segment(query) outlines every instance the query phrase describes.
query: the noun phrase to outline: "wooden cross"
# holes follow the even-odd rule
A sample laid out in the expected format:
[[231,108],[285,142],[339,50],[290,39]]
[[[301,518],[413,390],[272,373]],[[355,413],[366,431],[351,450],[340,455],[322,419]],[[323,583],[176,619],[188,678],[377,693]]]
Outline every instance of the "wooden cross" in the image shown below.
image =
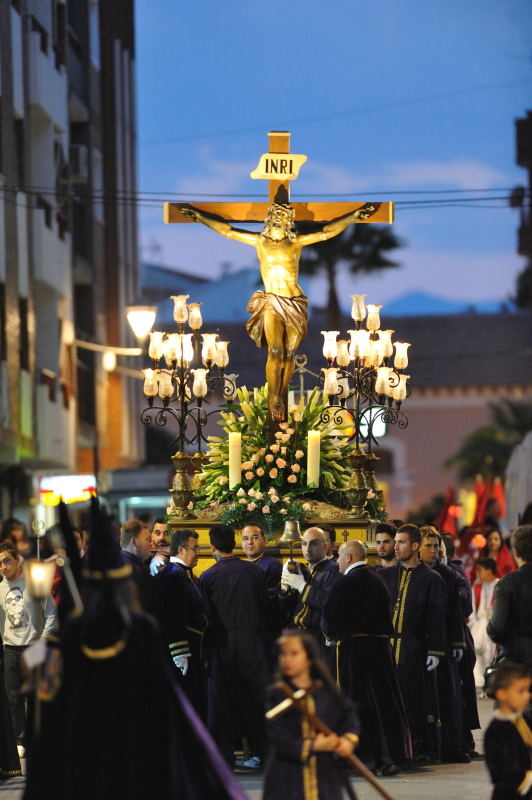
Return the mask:
[[[290,202],[290,179],[285,178],[269,179],[269,202],[194,202],[194,206],[202,211],[219,216],[229,222],[264,222],[268,207],[273,202]],[[292,202],[296,221],[327,222],[352,212],[367,204],[362,202]],[[393,223],[395,205],[391,202],[374,203],[376,211],[366,218],[357,220],[357,223],[370,222]],[[269,132],[269,153],[282,154],[290,154],[290,132]],[[180,211],[180,204],[167,202],[164,206],[164,223],[179,223],[192,221]]]

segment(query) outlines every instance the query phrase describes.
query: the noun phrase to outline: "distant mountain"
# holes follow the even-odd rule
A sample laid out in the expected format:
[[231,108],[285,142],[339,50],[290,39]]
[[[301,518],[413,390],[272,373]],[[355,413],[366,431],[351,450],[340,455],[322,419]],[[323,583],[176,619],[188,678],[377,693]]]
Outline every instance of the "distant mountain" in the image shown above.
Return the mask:
[[410,292],[384,304],[382,311],[383,316],[411,316],[457,314],[470,312],[475,313],[497,313],[504,310],[511,311],[515,310],[513,304],[507,300],[495,300],[476,302],[446,298],[422,292]]

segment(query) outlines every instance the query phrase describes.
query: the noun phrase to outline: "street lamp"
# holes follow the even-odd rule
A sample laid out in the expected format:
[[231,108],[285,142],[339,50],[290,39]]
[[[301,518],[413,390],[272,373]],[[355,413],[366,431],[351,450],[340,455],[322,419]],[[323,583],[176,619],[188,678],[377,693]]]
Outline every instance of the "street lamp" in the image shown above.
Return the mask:
[[157,308],[155,306],[141,305],[131,305],[126,308],[126,315],[128,322],[138,340],[144,340],[152,328],[155,321]]

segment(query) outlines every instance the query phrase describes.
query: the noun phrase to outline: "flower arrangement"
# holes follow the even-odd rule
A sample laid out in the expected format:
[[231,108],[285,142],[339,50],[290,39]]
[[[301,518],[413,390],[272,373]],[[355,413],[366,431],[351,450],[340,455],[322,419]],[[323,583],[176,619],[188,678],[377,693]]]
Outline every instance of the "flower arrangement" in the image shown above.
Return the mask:
[[[228,485],[228,437],[209,437],[208,461],[201,475],[200,488],[196,494],[196,508],[218,505],[224,506],[222,517],[224,522],[239,526],[244,522],[260,524],[271,535],[275,529],[282,528],[285,519],[299,519],[303,513],[301,499],[307,497],[326,497],[328,491],[339,491],[347,485],[350,467],[348,459],[352,449],[345,438],[334,438],[330,435],[337,432],[337,425],[319,421],[324,407],[319,389],[313,390],[307,402],[289,410],[288,420],[281,424],[272,444],[267,445],[267,384],[251,394],[245,386],[236,391],[240,405],[228,405],[221,415],[219,422],[225,432],[240,432],[242,437],[242,478],[240,484],[230,489]],[[305,454],[309,430],[319,430],[321,434],[320,461],[320,489],[307,486]]]
[[369,489],[367,494],[366,509],[368,511],[370,518],[378,521],[379,522],[386,522],[388,518],[388,512],[387,512],[383,502],[382,493],[380,492],[376,494],[373,490]]

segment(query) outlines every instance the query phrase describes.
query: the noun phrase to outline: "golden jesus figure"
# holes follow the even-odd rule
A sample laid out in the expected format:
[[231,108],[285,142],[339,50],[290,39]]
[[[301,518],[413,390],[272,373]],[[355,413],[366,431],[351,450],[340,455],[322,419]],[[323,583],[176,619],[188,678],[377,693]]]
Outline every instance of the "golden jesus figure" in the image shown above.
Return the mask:
[[259,261],[264,290],[256,291],[249,300],[247,309],[251,316],[246,325],[249,335],[260,348],[266,340],[268,351],[266,367],[266,377],[268,385],[268,405],[271,418],[276,421],[284,421],[287,415],[284,398],[294,370],[294,358],[299,344],[305,339],[307,331],[308,300],[298,283],[299,264],[302,247],[335,237],[357,220],[364,220],[373,215],[379,207],[380,203],[368,203],[353,212],[326,223],[317,231],[305,234],[298,234],[294,227],[295,213],[290,203],[273,203],[269,206],[263,229],[259,234],[232,227],[227,221],[188,205],[180,206],[181,212],[191,219],[202,223],[228,239],[233,239],[255,247]]

